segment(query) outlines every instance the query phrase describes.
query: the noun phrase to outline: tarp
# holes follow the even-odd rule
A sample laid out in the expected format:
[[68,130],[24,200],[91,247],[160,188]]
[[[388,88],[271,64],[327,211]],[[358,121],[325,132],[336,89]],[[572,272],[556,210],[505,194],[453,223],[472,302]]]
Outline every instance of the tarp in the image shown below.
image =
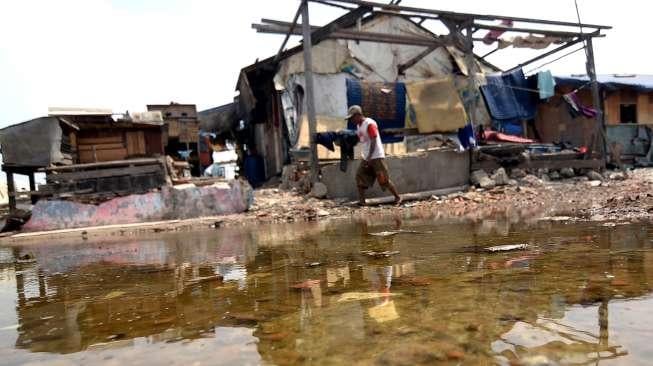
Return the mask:
[[[597,80],[600,86],[606,90],[611,91],[626,88],[642,92],[653,92],[653,75],[597,75]],[[589,78],[585,75],[579,76],[575,76],[556,76],[555,79],[557,85],[564,86],[570,86],[576,88],[586,85],[589,81]]]
[[45,167],[54,163],[60,163],[65,159],[61,151],[62,131],[59,120],[55,117],[41,117],[0,130],[0,143],[2,148],[3,160],[4,164],[27,167]]
[[234,128],[238,120],[236,104],[234,103],[230,103],[225,105],[213,108],[198,112],[198,118],[200,122],[200,129],[207,132],[222,133],[227,132]]
[[[347,89],[347,100],[348,106],[357,105],[361,106],[365,115],[375,120],[381,131],[385,129],[397,129],[405,127],[406,117],[406,88],[404,83],[372,83],[349,79],[346,81]],[[382,132],[382,143],[393,143],[403,141],[403,137],[384,136]],[[348,129],[355,130],[356,126],[351,122],[348,122]]]
[[433,79],[419,82],[407,83],[406,87],[410,103],[411,117],[414,113],[417,127],[420,133],[448,132],[457,130],[465,126],[467,122],[467,117],[464,106],[452,79],[448,78]]

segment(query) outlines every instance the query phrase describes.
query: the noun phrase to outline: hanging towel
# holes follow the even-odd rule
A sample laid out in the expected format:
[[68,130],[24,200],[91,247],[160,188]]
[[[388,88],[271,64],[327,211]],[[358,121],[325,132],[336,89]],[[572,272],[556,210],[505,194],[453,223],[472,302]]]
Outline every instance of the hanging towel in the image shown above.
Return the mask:
[[466,125],[467,121],[467,115],[462,101],[453,81],[449,76],[441,79],[430,79],[423,81],[408,83],[406,85],[407,92],[410,105],[410,112],[415,117],[417,127],[420,133],[449,132],[456,131]]
[[[406,120],[406,88],[404,83],[395,83],[365,82],[353,79],[347,79],[346,83],[347,93],[347,100],[348,106],[357,105],[361,106],[364,114],[376,121],[381,132],[381,138],[383,143],[394,143],[403,141],[403,136],[392,136],[383,134],[383,129],[397,129],[404,128]],[[349,121],[347,129],[356,130],[355,124]]]
[[538,80],[538,87],[540,99],[547,99],[551,97],[555,94],[554,90],[556,84],[551,72],[547,70],[548,71],[542,71],[537,74]]

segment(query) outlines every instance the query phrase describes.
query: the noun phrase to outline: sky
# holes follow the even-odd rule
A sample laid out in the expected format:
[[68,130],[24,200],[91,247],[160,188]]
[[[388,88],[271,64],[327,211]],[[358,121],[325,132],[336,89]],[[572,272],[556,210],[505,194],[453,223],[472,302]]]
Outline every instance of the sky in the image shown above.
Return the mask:
[[[283,39],[281,35],[257,34],[250,25],[265,18],[291,21],[300,0],[242,0],[236,1],[182,0],[42,0],[0,0],[0,127],[20,122],[47,114],[48,106],[96,107],[111,108],[115,111],[144,111],[146,104],[175,102],[196,104],[200,110],[228,103],[233,99],[236,82],[240,68],[276,53]],[[578,0],[582,22],[611,25],[613,29],[595,43],[597,68],[599,73],[632,73],[653,74],[650,64],[653,54],[652,48],[637,46],[638,33],[649,20],[647,1],[629,0],[627,6],[616,6],[614,2],[590,0]],[[525,1],[519,0],[468,1],[460,0],[403,0],[402,5],[430,7],[445,10],[573,21],[577,21],[574,0]],[[580,52],[546,67],[556,74],[585,73],[584,54]],[[487,59],[501,67],[510,67],[534,55],[531,51],[514,52],[508,49],[491,56]],[[321,25],[340,15],[343,11],[316,4],[311,4],[311,24]],[[487,49],[480,46],[475,52],[482,55]],[[431,27],[436,24],[429,20],[424,26]]]

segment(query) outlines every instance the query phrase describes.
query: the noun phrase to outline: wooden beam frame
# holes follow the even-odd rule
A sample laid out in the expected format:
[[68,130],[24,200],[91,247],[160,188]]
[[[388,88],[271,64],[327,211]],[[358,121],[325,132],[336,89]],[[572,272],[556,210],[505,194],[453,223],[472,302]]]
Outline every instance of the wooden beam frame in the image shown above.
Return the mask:
[[316,129],[317,122],[315,105],[314,84],[312,68],[312,44],[314,32],[311,31],[309,16],[309,4],[308,0],[303,0],[300,7],[302,18],[303,50],[304,68],[305,90],[309,131],[311,158],[311,182],[317,182],[319,175],[319,164],[316,137],[317,130]]
[[421,14],[427,14],[440,16],[444,16],[461,20],[469,19],[494,21],[499,20],[508,20],[536,24],[554,25],[558,26],[577,27],[581,26],[587,28],[592,28],[597,30],[602,29],[611,29],[612,27],[603,25],[585,24],[580,24],[577,22],[571,22],[555,21],[540,19],[494,15],[467,13],[462,13],[414,7],[394,5],[362,0],[331,0],[332,3],[351,4],[360,6],[364,6],[397,12],[409,12]]
[[288,32],[287,32],[274,60],[276,63],[281,57],[281,56],[290,37],[297,24],[298,19],[301,14],[302,7],[301,3],[299,7],[297,10],[291,25]]
[[514,67],[508,70],[507,72],[510,72],[528,65],[547,57],[561,51],[581,42],[586,38],[580,37],[545,53],[521,63]]
[[427,56],[441,46],[434,45],[428,47],[423,51],[411,59],[402,64],[398,65],[398,74],[403,75],[405,74],[405,71],[413,66],[425,57]]
[[[359,31],[354,31],[344,29],[325,34],[324,39],[340,39],[362,41],[399,44],[429,47],[449,44],[444,37],[433,38],[425,37],[397,35],[382,33]],[[283,34],[290,31],[289,26],[285,26],[278,24],[252,24],[252,28],[256,29],[260,33]],[[295,35],[301,35],[299,31],[295,29],[291,32]],[[315,26],[309,29],[316,30]],[[280,23],[278,20],[274,22]]]

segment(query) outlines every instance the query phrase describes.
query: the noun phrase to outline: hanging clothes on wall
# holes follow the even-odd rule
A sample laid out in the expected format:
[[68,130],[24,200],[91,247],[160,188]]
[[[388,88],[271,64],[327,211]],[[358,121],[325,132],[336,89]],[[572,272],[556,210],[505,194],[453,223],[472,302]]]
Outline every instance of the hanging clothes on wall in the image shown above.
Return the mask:
[[530,89],[529,84],[524,75],[523,70],[520,68],[511,72],[501,74],[505,84],[513,90],[516,100],[516,101],[520,108],[519,118],[524,119],[533,119],[536,113],[536,102],[535,93]]
[[[364,114],[376,121],[381,131],[381,139],[384,144],[391,143],[395,143],[403,141],[403,136],[392,136],[383,134],[383,129],[397,129],[404,128],[406,121],[406,88],[404,83],[365,82],[348,78],[346,82],[347,94],[347,100],[348,106],[357,105],[361,106]],[[348,129],[355,131],[356,127],[352,122],[348,122]]]
[[542,71],[537,74],[537,87],[539,91],[539,95],[540,99],[547,99],[555,95],[555,87],[556,83],[550,71],[546,70],[547,71]]
[[595,118],[598,113],[594,108],[583,105],[578,96],[576,92],[570,92],[572,93],[564,94],[563,98],[567,105],[571,116],[575,118],[582,116],[589,118]]
[[523,69],[518,69],[508,73],[486,76],[487,84],[481,87],[481,91],[493,121],[494,128],[502,132],[513,135],[520,135],[524,133],[523,129],[522,120],[528,120],[534,118],[536,111],[536,105],[535,94],[529,84],[523,73]]

